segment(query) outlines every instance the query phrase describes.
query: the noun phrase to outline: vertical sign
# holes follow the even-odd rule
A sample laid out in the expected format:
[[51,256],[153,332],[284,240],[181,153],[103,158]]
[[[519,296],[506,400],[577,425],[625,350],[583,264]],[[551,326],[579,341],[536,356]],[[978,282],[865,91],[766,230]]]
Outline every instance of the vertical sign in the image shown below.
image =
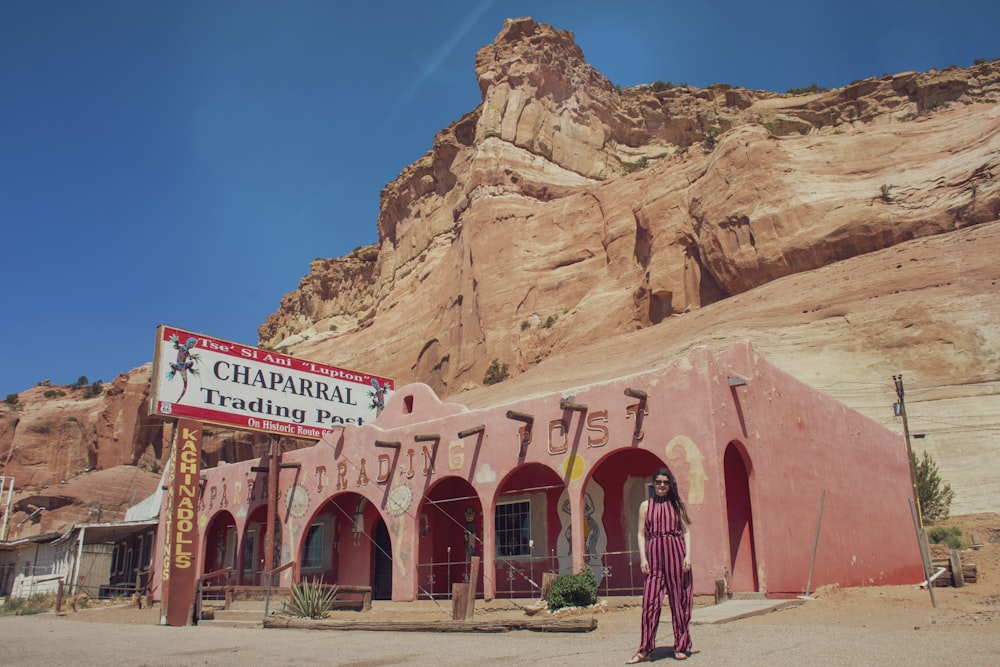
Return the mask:
[[191,624],[197,579],[197,561],[199,534],[197,517],[202,431],[202,423],[181,419],[177,424],[168,480],[168,499],[165,526],[165,541],[163,555],[163,610],[160,624],[174,626],[185,626]]

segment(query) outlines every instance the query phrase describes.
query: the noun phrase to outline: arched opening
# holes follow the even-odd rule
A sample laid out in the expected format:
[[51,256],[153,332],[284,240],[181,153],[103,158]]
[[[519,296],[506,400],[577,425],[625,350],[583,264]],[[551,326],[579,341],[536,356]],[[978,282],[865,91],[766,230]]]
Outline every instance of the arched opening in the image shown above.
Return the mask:
[[[641,571],[637,537],[638,529],[638,512],[640,504],[649,497],[652,472],[663,465],[662,460],[647,450],[628,448],[613,452],[596,463],[588,480],[584,500],[584,519],[586,559],[599,583],[599,590],[602,595],[642,595],[644,576]],[[564,527],[569,525],[568,509],[561,498],[560,507]]]
[[[323,582],[351,586],[371,586],[374,594],[376,583],[376,552],[381,552],[391,564],[391,549],[387,530],[384,535],[379,535],[380,525],[383,530],[385,525],[376,507],[365,496],[350,492],[336,495],[329,499],[316,514],[310,524],[310,530],[317,525],[323,526],[314,531],[314,538],[318,539],[318,532],[323,531],[323,552],[318,562],[314,556],[310,562],[318,565],[314,572],[322,571]],[[319,549],[314,542],[303,539],[303,557],[307,548]],[[300,576],[307,577],[307,571],[303,569]],[[388,592],[391,597],[391,579]]]
[[749,479],[750,466],[743,447],[734,440],[728,444],[724,456],[724,467],[726,502],[730,556],[730,590],[734,592],[754,592],[758,590]]
[[[202,574],[229,568],[233,569],[233,582],[239,566],[237,561],[238,551],[237,529],[235,519],[229,511],[220,511],[214,515],[204,531],[204,553]],[[227,578],[219,577],[205,583],[213,585],[222,584]]]
[[306,526],[299,545],[299,580],[317,581],[329,584],[336,583],[339,561],[340,537],[345,531],[350,529],[349,522],[350,515],[343,516],[332,502],[324,502],[311,518]]
[[[418,518],[418,596],[428,598],[450,597],[452,584],[468,582],[470,574],[470,563],[473,556],[482,556],[483,517],[482,505],[473,487],[467,480],[457,477],[449,477],[439,481],[430,489],[420,507]],[[482,568],[476,584],[477,594],[482,595]]]
[[374,534],[372,594],[372,598],[376,600],[392,600],[392,546],[388,530],[384,520],[380,516],[375,525]]
[[499,485],[492,519],[496,557],[494,573],[488,573],[495,578],[496,598],[538,597],[542,572],[559,572],[561,561],[572,562],[572,553],[560,554],[558,548],[561,531],[559,499],[565,488],[564,480],[554,471],[543,464],[531,463],[518,467]]
[[260,505],[250,513],[247,519],[239,555],[240,563],[238,577],[241,585],[256,586],[264,585],[263,576],[265,557],[264,547],[267,531],[267,505]]

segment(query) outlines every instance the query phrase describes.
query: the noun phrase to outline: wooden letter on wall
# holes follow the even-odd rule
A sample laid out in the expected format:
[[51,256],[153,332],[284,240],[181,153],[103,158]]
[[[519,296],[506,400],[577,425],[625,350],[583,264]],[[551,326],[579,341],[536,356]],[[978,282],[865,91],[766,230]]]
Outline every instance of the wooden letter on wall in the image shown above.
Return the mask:
[[407,478],[412,478],[414,475],[413,461],[414,455],[414,449],[408,447],[407,452],[407,457],[408,465],[404,472]]
[[317,478],[317,492],[322,493],[327,473],[326,465],[320,465],[315,468],[314,474],[315,474]]
[[426,476],[435,472],[434,465],[434,461],[436,454],[438,444],[436,441],[433,446],[433,450],[430,450],[425,444],[422,448],[422,451],[424,459],[423,475]]
[[459,470],[463,468],[464,464],[464,449],[465,443],[461,440],[457,440],[449,443],[448,461],[450,470]]
[[378,471],[376,479],[376,483],[383,484],[389,479],[389,472],[391,461],[389,454],[378,454]]
[[591,413],[587,415],[587,430],[601,435],[597,437],[592,437],[588,436],[588,447],[594,448],[603,446],[607,444],[609,440],[609,428],[605,425],[608,421],[608,411],[604,410]]
[[[553,455],[565,453],[568,449],[568,441],[565,423],[560,419],[550,421],[548,433],[548,452]],[[553,431],[555,428],[559,431],[558,435],[561,439],[561,443],[554,442],[553,437]]]
[[346,477],[347,473],[347,465],[345,461],[337,461],[337,481],[336,490],[340,491],[348,488]]

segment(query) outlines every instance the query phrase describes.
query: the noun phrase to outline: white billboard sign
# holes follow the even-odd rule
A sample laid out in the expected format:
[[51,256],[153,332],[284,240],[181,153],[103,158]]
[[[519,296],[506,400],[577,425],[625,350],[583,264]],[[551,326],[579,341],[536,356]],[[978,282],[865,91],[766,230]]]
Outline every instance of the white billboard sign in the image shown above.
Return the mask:
[[157,328],[150,414],[165,417],[190,419],[308,439],[320,439],[336,427],[348,424],[362,425],[375,419],[394,389],[394,380],[365,373],[343,369],[210,337],[164,325]]

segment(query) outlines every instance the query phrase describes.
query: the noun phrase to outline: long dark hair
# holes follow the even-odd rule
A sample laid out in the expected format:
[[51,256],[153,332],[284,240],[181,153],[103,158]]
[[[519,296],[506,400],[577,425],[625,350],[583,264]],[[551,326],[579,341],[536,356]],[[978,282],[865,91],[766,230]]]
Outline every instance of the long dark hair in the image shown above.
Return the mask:
[[667,496],[667,500],[672,503],[685,526],[691,524],[685,505],[679,494],[676,479],[672,472],[669,468],[664,466],[655,470],[652,476],[653,481],[660,476],[664,476],[668,478],[669,482],[669,488]]

